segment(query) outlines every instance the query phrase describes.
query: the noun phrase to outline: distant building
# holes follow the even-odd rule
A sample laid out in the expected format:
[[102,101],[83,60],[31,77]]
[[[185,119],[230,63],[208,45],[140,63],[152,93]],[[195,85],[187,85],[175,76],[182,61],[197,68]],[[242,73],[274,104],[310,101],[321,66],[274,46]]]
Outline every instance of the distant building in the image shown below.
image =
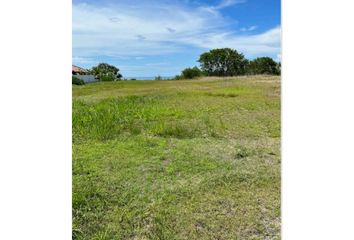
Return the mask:
[[72,66],[72,75],[85,75],[89,74],[89,71],[86,69],[73,65]]
[[72,75],[75,75],[75,77],[80,79],[84,81],[86,83],[96,82],[97,80],[94,75],[90,74],[89,70],[73,65],[72,66]]

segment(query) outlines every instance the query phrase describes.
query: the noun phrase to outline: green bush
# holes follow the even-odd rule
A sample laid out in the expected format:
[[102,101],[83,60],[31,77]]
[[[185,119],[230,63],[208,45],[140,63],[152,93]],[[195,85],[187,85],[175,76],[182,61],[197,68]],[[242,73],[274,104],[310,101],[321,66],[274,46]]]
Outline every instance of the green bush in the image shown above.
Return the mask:
[[280,75],[280,62],[279,64],[272,59],[273,58],[265,57],[259,57],[249,62],[249,63],[247,66],[247,73],[251,75],[256,74],[263,74]]
[[163,80],[163,78],[159,75],[157,76],[156,76],[154,80]]
[[103,73],[98,75],[98,77],[100,80],[101,81],[114,81],[119,80],[114,74],[109,72],[110,73]]
[[180,75],[176,75],[174,78],[174,80],[182,80],[184,78]]
[[83,85],[86,83],[84,81],[74,76],[72,76],[72,84],[77,85]]
[[198,67],[194,67],[192,68],[187,68],[182,71],[181,77],[186,79],[190,79],[198,77],[200,77],[204,74],[203,73]]

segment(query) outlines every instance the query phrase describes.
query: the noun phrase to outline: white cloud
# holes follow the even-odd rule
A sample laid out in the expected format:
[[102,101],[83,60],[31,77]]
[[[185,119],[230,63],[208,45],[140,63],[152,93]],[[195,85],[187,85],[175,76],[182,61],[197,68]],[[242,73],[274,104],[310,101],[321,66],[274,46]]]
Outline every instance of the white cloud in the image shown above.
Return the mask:
[[246,2],[246,0],[222,0],[218,5],[214,6],[203,6],[199,8],[202,9],[208,12],[213,14],[218,15],[219,13],[218,11],[225,8],[236,5],[242,3]]
[[79,64],[77,65],[86,64],[91,64],[96,62],[94,60],[90,58],[84,57],[73,56],[72,59],[73,64]]
[[246,2],[246,0],[222,0],[220,4],[214,7],[216,9],[221,9],[232,6],[238,4]]
[[247,28],[245,28],[245,27],[240,29],[240,31],[245,32],[253,31],[258,27],[256,26],[251,26]]
[[[219,47],[231,47],[251,56],[255,54],[277,54],[280,50],[280,26],[266,32],[255,35],[239,35],[226,29],[227,23],[217,10],[226,7],[239,3],[241,1],[224,0],[217,6],[211,7],[216,14],[211,14],[205,6],[194,9],[189,9],[181,5],[148,4],[131,5],[121,3],[107,7],[99,7],[87,4],[73,4],[73,56],[85,59],[97,56],[108,56],[115,57],[157,55],[173,53],[192,47],[209,49]],[[255,26],[251,26],[248,30],[252,31]]]
[[[100,8],[84,4],[73,5],[73,45],[74,53],[89,55],[102,54],[107,55],[126,55],[145,54],[147,55],[169,53],[179,50],[182,46],[176,46],[176,39],[187,36],[197,35],[205,31],[212,31],[212,27],[217,27],[223,22],[217,17],[210,17],[204,10],[193,11],[177,6],[147,6],[133,7],[116,5],[109,8]],[[120,20],[111,22],[112,18]]]
[[186,39],[184,40],[198,47],[207,48],[220,48],[227,47],[234,48],[250,56],[254,56],[258,54],[275,54],[279,53],[280,49],[280,36],[281,32],[280,27],[276,27],[272,29],[260,34],[243,36],[237,36],[231,32],[217,33],[208,33],[204,35],[197,37]]

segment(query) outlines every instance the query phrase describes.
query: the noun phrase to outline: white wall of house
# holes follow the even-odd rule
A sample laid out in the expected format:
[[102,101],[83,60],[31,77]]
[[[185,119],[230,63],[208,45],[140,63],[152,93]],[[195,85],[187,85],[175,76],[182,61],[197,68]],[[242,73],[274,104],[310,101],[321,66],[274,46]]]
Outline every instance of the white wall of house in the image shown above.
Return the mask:
[[96,80],[94,75],[72,75],[76,77],[77,77],[77,78],[82,80],[86,83],[97,82],[97,80]]

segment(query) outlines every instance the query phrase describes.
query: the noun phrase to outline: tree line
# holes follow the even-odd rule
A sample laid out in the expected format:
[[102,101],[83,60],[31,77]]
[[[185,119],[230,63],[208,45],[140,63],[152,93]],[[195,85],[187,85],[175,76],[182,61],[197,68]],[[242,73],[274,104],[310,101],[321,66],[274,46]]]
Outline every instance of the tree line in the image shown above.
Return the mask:
[[[229,48],[222,48],[218,49],[213,49],[200,55],[198,62],[200,63],[200,67],[185,68],[180,75],[175,76],[174,80],[185,79],[191,79],[203,76],[217,76],[222,77],[246,75],[266,74],[275,75],[280,75],[281,71],[281,64],[276,62],[271,57],[259,57],[253,60],[249,60],[241,53],[237,52],[237,50]],[[91,69],[90,73],[95,75],[96,79],[100,81],[118,81],[122,79],[122,75],[117,67],[105,63],[101,63]]]
[[200,64],[200,68],[196,67],[184,69],[181,74],[176,76],[176,79],[189,79],[204,76],[215,76],[224,77],[231,76],[250,75],[263,74],[276,75],[280,75],[281,71],[281,64],[276,62],[270,57],[259,57],[253,60],[246,59],[242,53],[237,52],[237,50],[229,48],[221,48],[219,49],[213,49],[200,55],[198,61]]

